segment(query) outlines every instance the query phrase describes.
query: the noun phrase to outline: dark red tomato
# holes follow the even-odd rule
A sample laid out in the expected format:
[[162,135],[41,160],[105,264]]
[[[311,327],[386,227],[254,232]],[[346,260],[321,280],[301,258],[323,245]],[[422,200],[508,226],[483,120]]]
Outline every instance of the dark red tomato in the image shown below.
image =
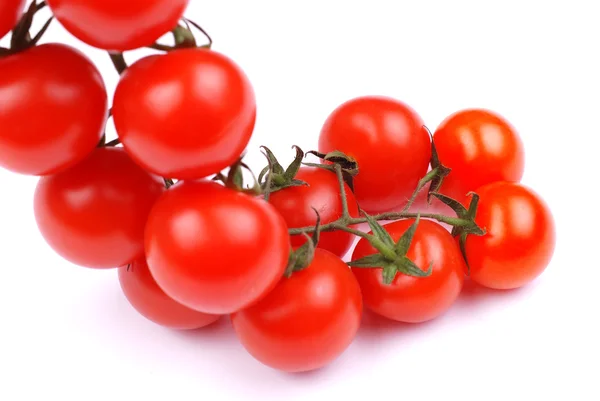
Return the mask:
[[360,172],[355,180],[355,193],[358,203],[367,213],[374,214],[392,210],[405,203],[410,197],[420,179],[426,174],[431,156],[431,145],[430,138],[419,115],[407,105],[399,101],[383,97],[361,97],[350,100],[338,107],[328,118],[322,129],[319,142],[319,151],[325,153],[336,150],[341,151],[357,160]]
[[[448,231],[437,223],[427,220],[421,220],[415,234],[407,255],[418,267],[425,271],[429,268],[430,263],[434,262],[431,276],[421,278],[398,274],[391,285],[386,285],[382,278],[382,268],[351,268],[361,287],[365,305],[374,312],[393,320],[410,323],[418,323],[434,319],[447,311],[458,297],[462,289],[466,269],[466,265],[458,246]],[[411,219],[398,221],[385,225],[386,230],[396,242],[415,221]],[[360,239],[354,251],[352,260],[356,260],[377,252],[365,239]]]
[[[284,218],[289,228],[298,228],[316,225],[316,215],[313,208],[317,210],[321,218],[321,224],[326,224],[334,221],[342,216],[342,207],[338,181],[334,173],[320,168],[304,167],[299,170],[296,178],[305,182],[310,186],[289,187],[271,194],[269,201]],[[330,251],[340,257],[344,256],[354,242],[354,235],[341,231],[321,233],[318,247]],[[346,185],[345,189],[350,215],[354,217],[359,217],[358,205],[350,188]],[[292,247],[296,248],[307,242],[303,235],[291,236]]]
[[176,27],[186,8],[189,0],[151,0],[135,1],[113,0],[47,0],[57,20],[73,35],[87,44],[99,48],[112,51],[126,51],[146,46],[152,44],[164,34]]
[[97,148],[86,160],[72,168],[56,175],[41,178],[36,189],[34,201],[34,210],[38,226],[44,238],[57,253],[74,264],[94,268],[108,268],[119,267],[144,257],[144,229],[148,215],[154,203],[164,190],[164,186],[160,180],[151,176],[134,163],[121,148]]
[[546,269],[553,255],[556,241],[555,226],[552,214],[544,201],[531,189],[517,183],[497,182],[477,189],[480,199],[476,220],[477,224],[486,230],[487,234],[483,236],[468,236],[466,243],[466,253],[470,268],[470,276],[473,281],[490,288],[499,289],[511,289],[523,286],[534,280]]
[[434,140],[441,163],[452,169],[441,188],[440,192],[467,204],[466,195],[469,191],[474,191],[479,187],[494,182],[500,181],[519,182],[523,176],[525,159],[523,145],[518,133],[512,125],[502,117],[488,110],[476,109],[469,109],[455,113],[442,122],[434,134]]
[[177,183],[157,203],[149,217],[146,233],[146,251],[148,264],[153,276],[159,285],[170,297],[192,309],[207,313],[224,315],[240,310],[261,298],[274,287],[281,278],[286,267],[291,246],[285,221],[268,202],[226,188],[213,182],[202,181]]
[[113,111],[117,132],[125,148],[136,161],[148,170],[163,176],[180,179],[194,179],[206,177],[225,169],[237,160],[250,140],[254,126],[256,114],[255,96],[249,80],[232,60],[216,52],[202,49],[187,49],[172,52],[162,56],[153,56],[142,59],[126,70],[116,90]]
[[190,329],[197,329],[211,324],[215,322],[219,319],[219,315],[210,315],[190,309],[178,303],[164,293],[151,275],[145,260],[140,260],[119,269],[119,279],[121,287],[126,297],[132,306],[144,317],[157,324],[168,328],[185,330]]
[[307,371],[321,368],[334,360],[346,350],[353,340],[359,327],[362,313],[362,302],[359,286],[347,266],[340,258],[325,250],[317,249],[312,263],[305,269],[295,273],[289,278],[284,278],[272,292],[256,304],[232,315],[232,322],[238,337],[244,346],[257,360],[270,367],[284,371],[293,372]]
[[25,0],[0,0],[0,39],[13,29],[19,20],[23,12],[25,4]]
[[91,62],[81,53],[70,47],[58,44],[45,44],[5,58],[0,59],[0,160],[0,166],[17,173],[33,175],[45,175],[57,173],[77,164],[89,155],[98,143],[103,133],[107,114],[107,95],[101,75]]

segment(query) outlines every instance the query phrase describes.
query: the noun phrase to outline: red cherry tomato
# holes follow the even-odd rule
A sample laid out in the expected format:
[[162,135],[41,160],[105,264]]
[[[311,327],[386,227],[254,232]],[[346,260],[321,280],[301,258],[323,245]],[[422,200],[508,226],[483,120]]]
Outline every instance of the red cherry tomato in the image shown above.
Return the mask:
[[253,131],[256,113],[254,92],[246,76],[230,59],[216,52],[202,49],[187,49],[172,52],[162,56],[152,56],[138,61],[125,72],[116,90],[113,110],[116,129],[125,148],[138,163],[148,170],[166,177],[181,179],[193,179],[202,178],[218,172],[234,163],[246,147]]
[[220,316],[206,314],[192,310],[178,303],[166,295],[163,290],[159,287],[151,275],[145,260],[140,260],[119,269],[119,279],[121,287],[126,297],[132,306],[144,317],[157,324],[168,328],[185,330],[190,329],[197,329],[212,324],[218,320]]
[[473,281],[490,288],[499,289],[511,289],[523,286],[537,278],[547,267],[553,255],[556,240],[555,233],[555,226],[552,214],[545,202],[531,189],[516,183],[500,182],[480,187],[476,192],[481,196],[475,220],[479,226],[485,229],[487,234],[483,236],[468,236],[465,246],[467,259],[470,267],[470,276]]
[[144,229],[148,215],[154,203],[164,190],[164,186],[160,180],[151,176],[135,164],[121,148],[97,148],[86,160],[72,168],[59,174],[41,178],[36,189],[34,201],[34,210],[38,226],[44,238],[57,253],[74,264],[94,268],[107,268],[120,267],[143,257]]
[[154,208],[148,220],[146,234],[146,251],[148,264],[153,276],[159,285],[170,297],[192,309],[211,314],[228,314],[248,306],[262,297],[275,286],[282,276],[287,264],[290,248],[290,243],[285,220],[266,202],[226,188],[213,182],[198,181],[178,183],[163,195]]
[[284,278],[272,292],[256,304],[232,315],[232,322],[238,337],[246,349],[258,360],[269,367],[290,372],[308,371],[320,368],[330,363],[346,350],[354,338],[360,325],[362,310],[362,302],[359,286],[345,263],[328,251],[317,248],[313,262],[304,270],[294,273],[289,279]]
[[476,109],[469,109],[455,113],[442,122],[434,134],[434,141],[441,163],[452,169],[439,191],[468,205],[467,193],[475,190],[481,186],[494,182],[500,181],[519,182],[523,176],[525,159],[523,145],[518,133],[512,125],[502,117],[488,110]]
[[321,132],[319,143],[319,152],[326,153],[337,150],[357,159],[360,171],[355,180],[355,195],[360,206],[368,213],[374,214],[392,210],[405,203],[410,197],[420,179],[426,174],[431,156],[431,144],[429,135],[424,128],[422,119],[415,111],[405,104],[396,100],[382,97],[362,97],[348,101],[336,109],[328,118]]
[[2,38],[15,27],[19,20],[22,15],[25,4],[25,0],[2,0],[0,3],[0,39]]
[[189,0],[152,0],[134,1],[112,0],[47,0],[54,15],[63,26],[73,35],[87,44],[99,48],[112,51],[122,51],[131,50],[152,44],[164,34],[176,27],[186,8]]
[[[398,273],[391,285],[384,284],[382,277],[382,268],[351,268],[360,285],[365,305],[374,312],[390,319],[410,323],[418,323],[434,319],[447,311],[459,296],[463,285],[466,266],[458,246],[448,231],[437,223],[427,220],[421,220],[417,228],[407,255],[407,257],[425,272],[433,261],[432,275],[420,278]],[[396,242],[415,221],[411,219],[397,221],[383,226]],[[356,260],[377,252],[366,239],[360,239],[354,251],[352,260]]]
[[[306,182],[308,186],[289,187],[271,194],[269,201],[284,218],[289,228],[298,228],[316,225],[316,214],[313,208],[317,210],[321,218],[321,224],[327,224],[336,220],[342,215],[342,207],[338,181],[334,173],[320,168],[304,167],[297,172],[296,179]],[[344,256],[354,242],[354,235],[341,231],[321,233],[318,247],[330,251],[340,257]],[[354,217],[359,217],[358,205],[350,189],[346,184],[345,189],[350,215]],[[291,237],[292,247],[297,248],[306,242],[305,236],[297,235]]]
[[16,54],[0,59],[0,141],[0,166],[18,173],[33,175],[45,175],[57,173],[77,164],[89,155],[97,145],[102,135],[107,115],[107,95],[101,75],[91,62],[81,53],[70,47],[57,44],[44,44]]

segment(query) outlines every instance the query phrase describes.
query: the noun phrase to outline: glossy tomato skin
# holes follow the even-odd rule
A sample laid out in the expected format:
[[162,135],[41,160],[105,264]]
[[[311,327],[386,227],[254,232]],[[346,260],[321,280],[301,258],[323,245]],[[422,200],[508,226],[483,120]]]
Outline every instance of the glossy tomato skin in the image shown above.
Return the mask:
[[[317,210],[321,218],[321,224],[327,224],[336,220],[342,216],[342,207],[338,181],[335,173],[320,168],[310,167],[302,167],[295,178],[305,182],[308,186],[289,187],[271,194],[269,201],[284,218],[289,228],[298,228],[316,225],[316,214],[313,208]],[[340,257],[344,256],[354,242],[354,235],[341,231],[321,232],[318,247],[329,251]],[[358,206],[352,192],[346,184],[345,191],[348,203],[348,207],[351,217],[359,217]],[[305,236],[297,235],[291,237],[292,247],[297,248],[306,242]]]
[[113,111],[117,132],[125,148],[136,161],[146,169],[162,176],[180,179],[199,179],[216,173],[236,162],[248,143],[253,132],[256,115],[256,106],[254,92],[248,79],[243,72],[232,60],[216,52],[203,49],[188,49],[175,51],[163,56],[152,56],[138,61],[125,72],[116,90]]
[[270,367],[287,372],[300,372],[318,369],[330,363],[346,350],[353,340],[359,327],[362,313],[362,301],[358,284],[345,263],[335,255],[325,250],[317,249],[312,263],[305,269],[295,273],[289,278],[284,278],[272,292],[256,304],[232,315],[232,322],[237,335],[246,349],[259,361]]
[[485,236],[468,236],[466,243],[466,253],[470,268],[470,277],[476,283],[494,289],[512,289],[522,287],[537,278],[547,267],[554,253],[556,239],[555,224],[551,211],[543,199],[535,192],[529,188],[517,183],[497,182],[477,189],[480,199],[476,219],[477,224],[487,231]]
[[83,54],[68,46],[57,44],[43,44],[13,55],[0,59],[0,153],[0,166],[17,173],[32,175],[47,175],[61,172],[85,159],[97,145],[103,133],[107,114],[107,95],[101,75],[92,63]]
[[189,0],[154,0],[134,1],[112,0],[48,0],[49,5],[58,21],[73,35],[87,44],[102,49],[112,51],[121,51],[131,50],[152,44],[164,34],[176,27],[186,8]]
[[25,4],[25,0],[2,0],[0,3],[0,39],[10,32],[16,25],[20,18],[23,12]]
[[226,188],[213,182],[203,181],[179,182],[164,194],[153,209],[148,220],[146,232],[146,254],[149,267],[158,284],[170,297],[192,309],[211,314],[228,314],[239,310],[255,302],[271,290],[281,278],[286,266],[291,245],[284,220],[267,202]]
[[[458,246],[448,231],[437,223],[427,220],[421,220],[406,256],[423,270],[427,270],[431,262],[434,262],[431,276],[420,278],[398,274],[390,286],[382,282],[382,269],[351,268],[360,285],[366,307],[380,315],[393,320],[409,323],[418,323],[431,320],[445,313],[453,304],[462,290],[466,269],[466,265]],[[415,221],[411,219],[397,221],[384,226],[396,242]],[[361,238],[354,251],[352,260],[356,260],[377,252],[366,240]]]
[[491,111],[482,109],[466,109],[453,114],[443,121],[434,133],[434,141],[441,163],[452,169],[439,191],[464,203],[468,203],[466,194],[486,184],[500,181],[519,182],[523,176],[525,161],[524,146],[516,129],[503,117]]
[[405,203],[410,197],[420,179],[426,174],[431,156],[431,144],[429,135],[424,128],[422,119],[412,108],[401,102],[387,97],[359,97],[346,102],[337,108],[327,119],[321,131],[319,142],[319,151],[325,153],[338,150],[356,159],[359,166],[359,174],[355,179],[354,188],[357,201],[366,212],[373,214],[390,211]]
[[188,330],[201,328],[216,322],[220,317],[216,315],[205,314],[188,308],[178,303],[164,293],[152,276],[145,260],[141,259],[119,269],[119,281],[124,294],[132,306],[143,316],[149,320],[161,326],[173,329]]
[[98,148],[83,162],[61,173],[41,178],[36,189],[34,199],[34,209],[36,221],[42,235],[50,246],[65,259],[75,264],[92,268],[116,268],[140,259],[144,253],[144,229],[148,215],[154,203],[164,191],[164,186],[161,180],[146,173],[129,158],[122,148]]

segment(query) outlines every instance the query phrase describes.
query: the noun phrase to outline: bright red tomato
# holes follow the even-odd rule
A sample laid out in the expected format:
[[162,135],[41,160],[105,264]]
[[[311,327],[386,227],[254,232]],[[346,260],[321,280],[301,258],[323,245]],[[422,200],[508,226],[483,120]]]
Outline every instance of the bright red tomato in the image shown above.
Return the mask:
[[[320,168],[310,167],[302,167],[295,178],[305,182],[310,186],[289,187],[271,194],[269,201],[284,218],[289,228],[298,228],[316,225],[316,214],[313,207],[319,212],[321,219],[321,224],[327,224],[336,220],[342,215],[342,207],[338,181],[334,173]],[[318,247],[330,251],[340,257],[344,256],[354,242],[354,235],[341,231],[321,233]],[[354,217],[359,217],[358,205],[350,189],[346,184],[345,189],[350,215]],[[291,236],[292,247],[296,248],[307,242],[303,235]]]
[[25,0],[0,0],[0,39],[3,37],[14,28],[22,15],[25,4]]
[[350,100],[338,107],[328,118],[322,129],[319,142],[319,151],[325,153],[338,150],[356,159],[359,166],[359,173],[355,180],[355,193],[358,203],[367,213],[374,214],[392,210],[405,203],[410,197],[420,179],[426,174],[431,156],[431,145],[430,138],[419,115],[407,105],[397,100],[381,97],[361,97]]
[[[423,278],[413,277],[399,273],[391,285],[386,285],[382,278],[382,268],[351,268],[360,285],[365,305],[374,312],[390,319],[410,323],[418,323],[434,319],[447,311],[458,297],[462,289],[466,269],[466,265],[458,246],[448,231],[437,223],[427,220],[421,220],[417,228],[407,255],[418,267],[425,271],[429,268],[430,263],[433,262],[432,275]],[[395,241],[399,240],[406,230],[414,223],[413,219],[397,221],[384,226]],[[366,239],[360,239],[354,251],[352,260],[356,260],[377,252]]]
[[57,20],[73,35],[87,44],[99,48],[112,51],[122,51],[131,50],[152,44],[164,34],[176,27],[186,8],[189,0],[145,0],[141,1],[113,0],[47,0]]
[[488,110],[476,109],[469,109],[455,113],[443,121],[434,134],[434,140],[441,163],[453,170],[445,180],[440,192],[467,204],[466,194],[484,185],[499,181],[519,182],[523,176],[525,159],[523,145],[518,133],[512,125],[502,117]]
[[308,371],[320,368],[330,363],[346,350],[353,340],[359,327],[362,313],[362,302],[359,286],[345,263],[330,252],[317,248],[313,262],[305,269],[295,273],[288,279],[284,278],[272,292],[256,304],[232,315],[232,322],[238,337],[246,349],[260,362],[275,369],[292,372]]
[[140,260],[119,269],[119,279],[121,287],[126,297],[132,306],[143,316],[157,324],[168,328],[177,329],[197,329],[211,324],[215,322],[219,319],[219,315],[210,315],[190,309],[178,303],[164,293],[151,275],[145,260]]
[[166,192],[157,203],[149,217],[146,233],[146,251],[148,264],[153,276],[159,285],[170,297],[192,309],[211,314],[227,314],[240,310],[261,298],[276,285],[284,273],[291,248],[285,221],[268,202],[226,188],[213,182],[202,181],[180,182]]
[[89,155],[97,145],[103,133],[107,114],[107,95],[101,75],[91,62],[81,53],[70,47],[58,44],[45,44],[5,58],[0,59],[0,153],[0,166],[18,173],[33,175],[45,175],[57,173],[77,164]]
[[545,202],[531,189],[516,183],[498,182],[477,189],[480,199],[476,219],[477,224],[486,230],[487,234],[483,236],[468,236],[466,243],[466,253],[470,268],[470,276],[472,280],[486,287],[497,289],[511,289],[523,286],[537,278],[547,267],[553,255],[556,240],[555,233],[555,226],[552,214]]
[[154,203],[165,189],[162,181],[146,173],[129,158],[122,148],[97,148],[86,160],[72,168],[56,175],[41,178],[36,189],[34,201],[34,210],[38,226],[44,238],[57,253],[74,264],[94,268],[108,268],[119,267],[144,257],[144,229],[148,215]]
[[194,179],[206,177],[225,169],[237,160],[250,140],[254,126],[256,114],[255,96],[249,80],[234,62],[217,52],[201,49],[187,49],[172,52],[166,55],[149,57],[142,59],[126,70],[116,90],[113,111],[117,132],[125,148],[136,161],[148,170],[166,177],[181,179]]

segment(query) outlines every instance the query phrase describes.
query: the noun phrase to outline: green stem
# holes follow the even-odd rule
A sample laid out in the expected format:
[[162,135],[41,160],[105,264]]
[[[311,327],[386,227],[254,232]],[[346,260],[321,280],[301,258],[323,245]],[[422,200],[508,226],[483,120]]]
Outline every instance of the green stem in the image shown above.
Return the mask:
[[352,218],[349,213],[347,197],[345,189],[345,182],[343,176],[342,169],[341,165],[336,163],[334,168],[335,168],[336,175],[338,180],[340,194],[342,206],[342,217],[339,219],[344,222]]
[[[392,212],[391,212],[372,216],[371,217],[378,221],[391,221],[419,217],[432,219],[454,226],[466,226],[471,223],[467,220],[456,217],[452,217],[439,214],[425,213]],[[354,232],[347,229],[346,225],[355,225],[368,222],[366,218],[362,217],[358,218],[350,218],[344,221],[341,218],[331,223],[327,224],[321,226],[321,232],[333,231],[338,230],[343,230],[358,235]],[[304,233],[311,233],[314,229],[313,225],[308,227],[289,229],[289,235],[296,235]]]
[[374,236],[356,229],[354,229],[342,224],[337,223],[332,225],[332,229],[343,231],[347,232],[359,237],[367,239],[373,247],[377,249],[383,256],[391,261],[396,260],[397,256],[393,249],[387,246],[380,240]]
[[418,183],[417,187],[406,205],[402,211],[407,212],[411,207],[416,199],[418,195],[424,187],[436,177],[438,173],[438,168],[434,168],[424,176]]

